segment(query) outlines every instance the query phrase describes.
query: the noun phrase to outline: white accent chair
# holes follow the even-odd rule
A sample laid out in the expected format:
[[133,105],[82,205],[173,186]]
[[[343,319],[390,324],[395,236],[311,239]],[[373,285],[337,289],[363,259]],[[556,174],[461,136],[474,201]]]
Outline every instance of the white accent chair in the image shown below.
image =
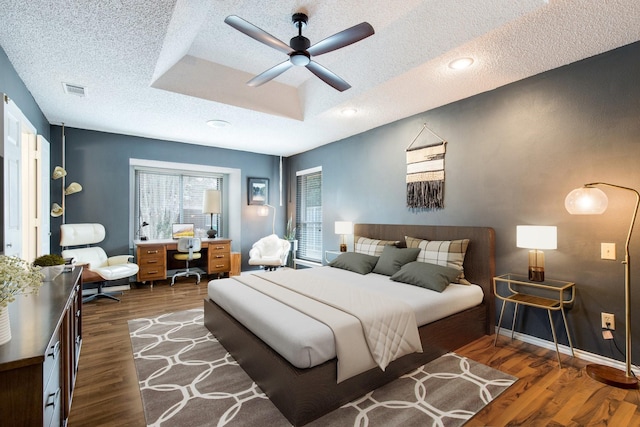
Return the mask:
[[262,238],[253,244],[252,248],[249,253],[249,259],[248,264],[261,266],[265,268],[265,270],[274,270],[281,266],[285,266],[290,249],[290,242],[287,240],[279,238],[276,234],[273,234]]
[[129,262],[133,255],[121,255],[109,257],[101,247],[89,246],[105,240],[105,229],[102,224],[92,223],[85,223],[81,224],[61,224],[61,235],[62,257],[67,258],[73,258],[76,264],[83,264],[86,270],[97,275],[98,286],[97,293],[85,298],[83,303],[98,298],[107,298],[120,301],[110,293],[102,292],[105,282],[126,278],[137,274],[139,268],[137,264]]
[[173,286],[177,277],[188,277],[194,274],[197,278],[196,284],[200,284],[200,274],[196,271],[190,270],[189,265],[189,261],[201,258],[201,238],[183,237],[178,239],[177,247],[178,253],[174,254],[174,259],[181,260],[186,262],[186,270],[176,272],[172,277],[170,286]]

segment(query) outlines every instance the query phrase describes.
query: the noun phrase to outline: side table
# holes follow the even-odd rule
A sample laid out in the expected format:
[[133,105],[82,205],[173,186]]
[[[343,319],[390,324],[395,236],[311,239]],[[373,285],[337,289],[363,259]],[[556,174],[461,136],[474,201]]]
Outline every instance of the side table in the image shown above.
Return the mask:
[[[505,307],[509,301],[515,304],[511,338],[513,339],[519,304],[547,310],[559,365],[562,369],[558,346],[557,338],[551,312],[556,310],[561,312],[572,355],[575,356],[564,309],[568,305],[573,303],[575,299],[575,283],[550,279],[540,282],[531,281],[524,275],[510,273],[493,277],[494,292],[497,298],[503,300],[494,345],[497,343]],[[508,291],[508,295],[499,294],[497,287],[497,283],[505,283]]]

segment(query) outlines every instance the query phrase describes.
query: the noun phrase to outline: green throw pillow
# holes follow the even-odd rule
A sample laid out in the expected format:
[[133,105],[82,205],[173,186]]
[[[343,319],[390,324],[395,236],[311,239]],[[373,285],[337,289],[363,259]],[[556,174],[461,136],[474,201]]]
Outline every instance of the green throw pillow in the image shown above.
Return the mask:
[[329,266],[342,269],[347,270],[361,274],[367,274],[371,272],[377,263],[379,257],[375,256],[352,252],[345,252],[329,263]]
[[417,286],[433,290],[441,293],[448,285],[456,280],[461,273],[458,269],[422,262],[415,261],[404,265],[401,269],[390,278],[392,280]]
[[387,245],[383,250],[372,272],[376,273],[391,276],[400,270],[402,266],[410,262],[415,261],[421,250],[420,248],[396,248],[398,247]]

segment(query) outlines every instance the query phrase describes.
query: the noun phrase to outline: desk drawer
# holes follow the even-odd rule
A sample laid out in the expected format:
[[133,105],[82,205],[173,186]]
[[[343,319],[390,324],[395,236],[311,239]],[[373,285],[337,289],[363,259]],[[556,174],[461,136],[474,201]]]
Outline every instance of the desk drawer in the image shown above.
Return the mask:
[[157,280],[164,279],[166,274],[166,249],[164,245],[147,245],[138,247],[138,258],[137,262],[139,266],[138,281]]
[[222,253],[227,255],[230,254],[230,244],[228,243],[210,243],[208,246],[208,250],[210,254],[218,253]]
[[214,254],[209,257],[208,273],[212,273],[229,272],[231,267],[230,258],[229,254]]

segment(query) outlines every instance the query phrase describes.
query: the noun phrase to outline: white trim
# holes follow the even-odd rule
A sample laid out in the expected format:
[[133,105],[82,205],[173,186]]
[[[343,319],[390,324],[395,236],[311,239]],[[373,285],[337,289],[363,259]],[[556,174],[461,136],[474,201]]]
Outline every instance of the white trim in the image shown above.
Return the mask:
[[[592,363],[596,363],[616,368],[625,371],[626,369],[626,365],[624,361],[620,361],[608,358],[604,356],[577,349],[574,346],[574,353],[576,358]],[[545,340],[525,334],[517,332],[515,332],[514,339],[527,343],[535,345],[539,347],[555,351],[555,345],[553,342]],[[561,354],[571,355],[571,350],[568,345],[558,344],[558,348]],[[511,331],[502,327],[500,330],[500,335],[511,337]],[[640,368],[632,365],[632,370],[639,372]]]
[[322,171],[322,166],[316,166],[318,167],[309,168],[304,170],[298,171],[296,171],[296,176],[298,176],[305,175]]
[[[228,188],[224,188],[228,203],[228,218],[235,218],[240,219],[242,212],[242,205],[241,198],[242,190],[241,169],[197,164],[160,161],[143,159],[129,158],[130,180],[129,184],[130,214],[130,224],[132,224],[130,231],[130,239],[132,243],[135,230],[133,226],[135,222],[133,208],[135,201],[135,187],[134,168],[139,167],[157,168],[221,174],[228,176]],[[227,220],[228,236],[224,236],[232,240],[232,252],[241,252],[241,235],[242,225],[240,220]]]
[[315,262],[296,258],[295,260],[294,258],[294,268],[298,267],[297,266],[297,265],[301,265],[309,267],[323,267],[322,263]]

